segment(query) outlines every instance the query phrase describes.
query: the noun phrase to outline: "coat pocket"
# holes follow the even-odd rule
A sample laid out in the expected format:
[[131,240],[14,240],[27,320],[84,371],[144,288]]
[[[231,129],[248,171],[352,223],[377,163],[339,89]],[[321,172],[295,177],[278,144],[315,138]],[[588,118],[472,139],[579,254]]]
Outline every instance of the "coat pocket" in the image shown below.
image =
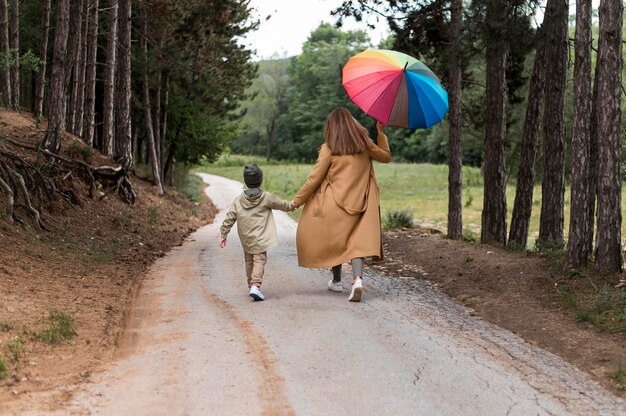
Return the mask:
[[311,213],[312,217],[322,218],[326,216],[326,206],[325,202],[326,196],[326,191],[328,184],[327,182],[324,182],[316,191],[311,199],[310,203],[311,209]]

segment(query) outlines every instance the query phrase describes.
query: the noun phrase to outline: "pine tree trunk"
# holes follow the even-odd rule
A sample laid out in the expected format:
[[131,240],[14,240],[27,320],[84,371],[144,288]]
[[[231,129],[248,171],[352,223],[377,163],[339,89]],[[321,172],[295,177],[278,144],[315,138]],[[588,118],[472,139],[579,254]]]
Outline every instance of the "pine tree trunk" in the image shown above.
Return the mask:
[[89,0],[89,19],[87,37],[86,75],[85,91],[84,110],[83,123],[84,131],[83,140],[90,146],[94,146],[95,124],[95,101],[97,48],[99,8],[99,0]]
[[[492,41],[488,43],[486,54],[485,126],[485,158],[483,167],[484,177],[484,192],[481,231],[481,242],[485,243],[505,245],[506,241],[506,183],[505,160],[507,100],[507,85],[506,81],[507,53],[506,45],[502,42]],[[497,21],[503,15],[502,6],[491,1],[487,14],[488,21]]]
[[570,221],[568,237],[568,246],[567,261],[569,267],[578,268],[585,266],[589,255],[588,246],[589,237],[593,232],[593,218],[586,218],[589,213],[590,181],[590,161],[592,96],[591,83],[591,53],[592,35],[591,31],[592,5],[591,0],[577,0],[576,15],[575,54],[574,77],[574,115],[572,139],[572,160],[576,161],[572,166]]
[[623,268],[621,238],[621,225],[622,221],[621,204],[621,110],[622,54],[623,0],[600,0],[599,23],[598,88],[598,108],[603,108],[598,113],[598,192],[596,269],[603,273],[621,272]]
[[462,238],[462,163],[461,140],[461,92],[462,70],[460,66],[458,57],[462,18],[462,0],[453,0],[451,7],[451,14],[450,31],[452,44],[450,51],[448,71],[449,85],[449,131],[448,136],[449,144],[448,165],[449,169],[448,180],[448,238],[457,240]]
[[525,250],[527,245],[528,233],[532,210],[532,203],[535,179],[535,165],[538,147],[541,116],[541,107],[543,102],[545,89],[545,40],[542,33],[540,33],[530,83],[524,124],[521,141],[520,165],[517,179],[515,200],[512,215],[508,246],[520,250]]
[[11,83],[12,81],[11,92],[12,96],[11,101],[11,107],[13,111],[19,111],[20,107],[20,66],[19,62],[20,56],[19,47],[20,49],[19,22],[19,0],[11,0],[10,48],[14,51],[12,52],[14,62],[11,68]]
[[[595,257],[594,248],[594,237],[593,233],[594,227],[594,222],[596,215],[597,192],[598,170],[598,101],[598,66],[596,63],[594,75],[592,98],[592,105],[590,127],[590,161],[589,184],[589,201],[587,218],[589,219],[592,231],[588,236],[587,247],[587,251]],[[599,49],[596,55],[599,56]]]
[[[0,48],[2,53],[8,56],[10,50],[9,35],[9,28],[8,7],[7,0],[0,0]],[[11,70],[9,66],[2,71],[2,92],[4,105],[9,110],[13,108],[12,103],[12,94],[11,89],[12,85],[11,78]]]
[[545,109],[544,122],[544,148],[542,190],[542,200],[539,235],[537,243],[540,248],[562,247],[564,242],[563,230],[564,218],[564,194],[565,190],[564,175],[565,147],[565,108],[568,48],[568,4],[566,0],[548,0],[546,8],[546,19],[551,23],[547,28],[546,60],[547,64],[546,73]]
[[[155,96],[154,100],[155,100],[154,128],[154,135],[155,147],[157,155],[157,159],[160,167],[162,166],[161,149],[161,95],[162,75],[162,71],[159,69],[157,73],[155,83],[156,83]],[[161,43],[161,50],[163,46]]]
[[74,66],[74,87],[72,93],[72,103],[75,112],[74,123],[72,130],[78,137],[83,137],[83,116],[85,109],[85,88],[87,65],[87,50],[88,46],[87,39],[87,35],[89,31],[89,0],[83,0],[83,9],[81,21],[81,28],[82,32],[80,36],[81,41],[79,47],[78,58]]
[[53,57],[51,75],[50,104],[48,110],[48,128],[42,143],[42,147],[54,153],[58,153],[61,145],[61,132],[65,126],[65,65],[67,44],[69,25],[69,0],[58,0],[57,5],[57,13]]
[[107,29],[107,56],[105,74],[103,100],[103,117],[102,140],[102,150],[105,155],[109,156],[113,156],[114,138],[114,108],[115,86],[115,77],[117,61],[117,30],[118,0],[109,0],[108,6]]
[[39,70],[37,76],[36,90],[35,94],[34,115],[36,119],[40,119],[43,114],[43,104],[45,95],[47,60],[47,55],[49,31],[50,12],[51,6],[51,0],[44,0],[42,18],[42,30],[40,40],[40,45],[39,58],[41,62],[39,66]]
[[163,188],[160,173],[160,166],[155,144],[154,131],[151,112],[148,70],[149,72],[148,49],[147,41],[148,35],[148,15],[144,8],[143,15],[144,20],[143,25],[143,34],[141,41],[144,58],[143,91],[144,109],[144,114],[146,131],[147,145],[152,168],[153,182],[158,187],[159,195],[163,195]]
[[131,92],[131,19],[132,13],[131,4],[131,0],[119,0],[118,19],[118,61],[116,77],[115,114],[116,126],[114,158],[126,169],[130,168],[133,162],[130,112]]
[[74,94],[70,87],[74,87],[72,81],[76,76],[74,72],[75,63],[78,61],[78,57],[81,41],[80,37],[82,32],[81,28],[82,6],[83,2],[88,0],[76,0],[70,2],[70,6],[69,25],[71,29],[68,33],[68,37],[66,53],[65,84],[66,82],[66,101],[64,101],[64,106],[66,110],[66,130],[73,132],[75,116],[75,108],[72,107],[72,98]]

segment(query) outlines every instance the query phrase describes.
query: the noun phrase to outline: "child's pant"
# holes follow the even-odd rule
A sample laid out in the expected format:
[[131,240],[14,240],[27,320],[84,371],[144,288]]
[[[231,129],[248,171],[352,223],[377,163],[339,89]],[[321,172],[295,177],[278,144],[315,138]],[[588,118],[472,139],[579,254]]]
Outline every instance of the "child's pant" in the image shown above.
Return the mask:
[[264,273],[264,269],[267,261],[267,252],[263,252],[258,254],[251,254],[244,251],[246,270],[247,279],[248,283],[248,287],[255,285],[259,287],[261,286]]

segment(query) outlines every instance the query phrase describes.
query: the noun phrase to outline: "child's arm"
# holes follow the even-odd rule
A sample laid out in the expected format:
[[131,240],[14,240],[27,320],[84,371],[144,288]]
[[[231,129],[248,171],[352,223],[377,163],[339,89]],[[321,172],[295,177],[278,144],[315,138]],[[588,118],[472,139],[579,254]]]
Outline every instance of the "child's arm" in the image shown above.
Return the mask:
[[295,205],[291,202],[283,200],[272,194],[268,193],[268,205],[270,209],[276,209],[287,212],[293,211],[296,209]]
[[219,245],[222,249],[227,245],[227,236],[235,222],[237,218],[237,214],[234,202],[226,214],[225,218],[220,228],[220,232],[221,236],[219,241]]

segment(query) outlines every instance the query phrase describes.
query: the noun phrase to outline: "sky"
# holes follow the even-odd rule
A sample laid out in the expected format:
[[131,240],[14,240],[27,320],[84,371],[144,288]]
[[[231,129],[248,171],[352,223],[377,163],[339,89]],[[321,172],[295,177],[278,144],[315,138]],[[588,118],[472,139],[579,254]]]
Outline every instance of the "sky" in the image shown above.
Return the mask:
[[[252,0],[251,5],[257,12],[257,17],[261,20],[259,30],[249,34],[243,42],[257,50],[256,58],[261,59],[268,58],[275,54],[279,56],[293,56],[301,53],[301,46],[306,40],[311,31],[318,27],[321,22],[335,23],[336,19],[330,15],[330,11],[341,5],[342,0]],[[388,28],[387,23],[381,19],[377,24],[375,18],[371,16],[370,21],[377,26],[375,30],[368,29],[364,23],[357,23],[352,19],[345,19],[343,30],[363,29],[368,32],[374,45],[387,36]],[[269,20],[265,20],[266,15],[273,15]]]

